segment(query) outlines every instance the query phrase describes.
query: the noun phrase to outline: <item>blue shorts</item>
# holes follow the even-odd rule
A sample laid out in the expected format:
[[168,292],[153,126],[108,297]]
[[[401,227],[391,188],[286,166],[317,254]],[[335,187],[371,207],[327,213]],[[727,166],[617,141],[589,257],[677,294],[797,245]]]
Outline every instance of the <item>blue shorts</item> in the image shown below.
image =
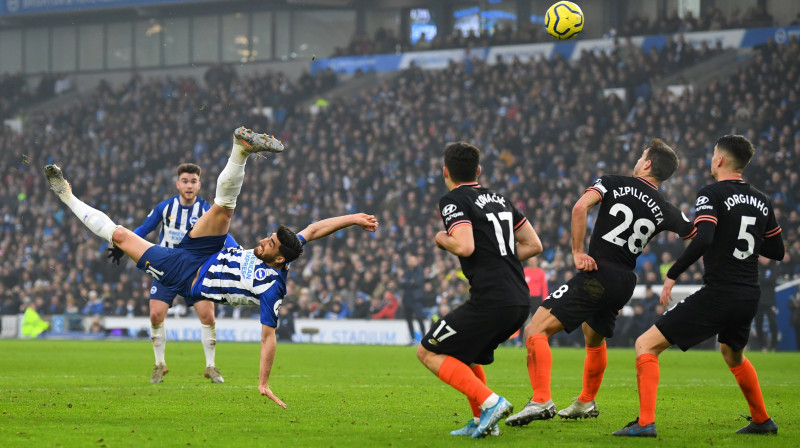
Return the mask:
[[210,236],[193,238],[187,234],[177,247],[171,248],[155,245],[146,250],[139,260],[136,267],[152,277],[162,286],[166,293],[179,294],[186,298],[190,298],[192,283],[199,268],[212,256],[223,249],[227,235]]
[[[153,279],[150,291],[150,299],[161,301],[167,303],[169,307],[172,307],[175,298],[178,294],[170,290],[165,286],[156,280]],[[187,297],[183,296],[184,301],[188,308],[198,301]]]

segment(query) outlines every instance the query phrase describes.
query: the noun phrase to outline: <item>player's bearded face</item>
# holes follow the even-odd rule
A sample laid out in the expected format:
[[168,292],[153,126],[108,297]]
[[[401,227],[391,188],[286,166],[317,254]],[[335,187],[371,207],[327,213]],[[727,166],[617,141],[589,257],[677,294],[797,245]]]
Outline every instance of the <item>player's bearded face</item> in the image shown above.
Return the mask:
[[277,257],[281,255],[278,249],[280,245],[276,235],[273,234],[268,237],[261,240],[258,245],[254,250],[254,254],[267,264],[274,263]]

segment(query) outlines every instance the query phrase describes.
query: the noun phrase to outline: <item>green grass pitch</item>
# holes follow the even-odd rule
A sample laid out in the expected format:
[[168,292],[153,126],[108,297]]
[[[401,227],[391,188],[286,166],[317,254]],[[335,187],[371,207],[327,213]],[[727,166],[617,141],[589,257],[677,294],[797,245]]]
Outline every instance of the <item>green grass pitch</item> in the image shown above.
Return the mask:
[[[476,440],[448,435],[471,417],[465,398],[432,375],[416,360],[414,347],[280,344],[270,384],[274,392],[288,404],[285,410],[260,396],[257,390],[259,344],[250,343],[219,344],[216,361],[227,382],[215,385],[203,377],[204,365],[201,344],[168,342],[167,359],[170,370],[163,384],[149,384],[153,358],[150,341],[96,341],[2,340],[0,348],[0,447],[207,447],[451,447],[484,445],[510,447],[554,446],[565,447],[683,447],[724,446],[793,447],[800,446],[800,353],[748,353],[759,374],[768,410],[779,426],[779,436],[740,436],[733,432],[747,423],[739,414],[747,414],[747,404],[718,352],[669,350],[662,355],[657,421],[658,439],[621,439],[609,435],[638,415],[633,349],[610,349],[608,368],[598,398],[600,417],[583,421],[550,420],[516,428],[501,426],[502,436]],[[525,366],[525,350],[502,346],[496,353],[496,362],[486,368],[490,387],[521,409],[531,393]],[[557,348],[553,352],[553,397],[559,409],[567,406],[580,391],[584,350]]]

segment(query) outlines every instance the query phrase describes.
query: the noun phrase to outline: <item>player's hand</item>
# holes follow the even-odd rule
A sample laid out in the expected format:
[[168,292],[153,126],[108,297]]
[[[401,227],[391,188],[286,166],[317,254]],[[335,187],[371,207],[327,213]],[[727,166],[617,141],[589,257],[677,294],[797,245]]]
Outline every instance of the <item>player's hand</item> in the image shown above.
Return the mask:
[[671,279],[667,277],[664,282],[660,296],[660,303],[666,307],[672,300],[672,296],[671,292],[673,287],[675,284],[675,280]]
[[445,239],[448,235],[446,231],[439,231],[435,236],[435,241],[436,245],[439,249],[446,250],[446,248],[441,244],[440,239]]
[[581,252],[574,252],[573,255],[573,260],[576,268],[581,271],[593,271],[597,270],[597,266],[596,262],[594,258],[585,253]]
[[112,263],[119,265],[122,258],[125,254],[123,250],[117,247],[112,245],[113,246],[108,248],[108,253],[107,258],[109,258]]
[[355,214],[356,220],[356,224],[364,230],[370,232],[374,232],[378,229],[379,225],[377,218],[373,215],[368,215],[363,213]]
[[287,405],[279,399],[279,398],[275,396],[271,390],[268,385],[259,385],[259,390],[260,394],[269,398],[280,406],[285,409]]

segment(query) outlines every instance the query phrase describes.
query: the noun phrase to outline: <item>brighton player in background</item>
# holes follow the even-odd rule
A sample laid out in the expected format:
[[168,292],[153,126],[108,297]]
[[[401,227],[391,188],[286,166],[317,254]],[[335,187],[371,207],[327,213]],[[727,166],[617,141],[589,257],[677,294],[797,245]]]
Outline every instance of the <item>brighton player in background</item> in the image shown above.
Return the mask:
[[281,142],[269,135],[255,133],[245,128],[239,128],[234,133],[231,154],[225,167],[218,177],[214,204],[203,214],[177,247],[166,247],[152,244],[124,227],[115,224],[108,216],[84,203],[74,196],[60,169],[54,165],[49,165],[44,169],[52,190],[93,233],[121,249],[136,262],[138,268],[157,280],[168,290],[194,300],[207,300],[234,305],[260,305],[260,319],[262,326],[260,361],[259,392],[284,408],[285,404],[271,391],[268,382],[276,351],[276,338],[277,314],[285,294],[289,263],[302,255],[304,244],[350,226],[356,225],[367,231],[376,232],[378,223],[374,216],[361,213],[330,218],[313,223],[297,234],[282,225],[273,234],[261,240],[254,249],[244,250],[239,247],[225,247],[232,216],[242,186],[246,161],[250,154],[265,151],[278,153],[284,150]]
[[447,145],[445,150],[443,176],[449,192],[438,203],[446,231],[439,231],[434,238],[437,246],[458,256],[462,269],[470,283],[470,299],[432,325],[418,347],[417,355],[420,361],[441,380],[467,396],[474,418],[463,428],[453,431],[451,435],[469,435],[475,438],[499,434],[497,422],[514,410],[512,404],[488,388],[482,365],[493,363],[493,353],[499,344],[507,340],[517,331],[528,316],[529,306],[529,292],[525,282],[521,261],[542,253],[542,243],[528,220],[504,197],[481,186],[476,182],[480,172],[480,149],[466,143],[458,142]]
[[[176,247],[186,234],[211,205],[198,195],[201,185],[201,178],[202,169],[197,165],[190,163],[183,163],[176,168],[177,179],[176,186],[179,194],[161,202],[149,213],[144,221],[133,233],[144,238],[161,225],[157,244],[166,247]],[[150,383],[160,383],[168,370],[165,359],[166,337],[165,318],[177,295],[161,285],[157,280],[153,279],[151,288],[149,305],[151,326],[151,337],[155,358],[155,362]],[[206,360],[205,377],[210,378],[213,383],[225,382],[215,364],[216,333],[215,322],[215,304],[210,301],[196,301],[184,297],[187,307],[193,306],[201,323],[201,340]],[[109,258],[118,264],[125,253],[119,247],[109,247]],[[233,239],[226,241],[226,247],[238,246]]]
[[717,334],[722,356],[733,374],[749,406],[751,423],[736,432],[747,434],[777,434],[778,427],[767,414],[756,371],[743,352],[748,341],[751,324],[759,305],[758,255],[780,261],[786,253],[769,197],[744,181],[741,174],[755,152],[750,140],[738,135],[726,135],[717,140],[710,165],[711,175],[718,181],[700,189],[695,206],[697,236],[668,271],[659,301],[666,306],[672,299],[672,290],[679,275],[702,256],[704,261],[703,287],[660,317],[655,324],[636,340],[636,367],[640,410],[638,418],[612,434],[619,436],[657,437],[655,416],[659,370],[658,354],[675,344],[684,351]]
[[[673,231],[685,239],[694,237],[694,226],[677,208],[665,200],[658,190],[659,185],[670,177],[680,164],[674,150],[659,139],[654,139],[643,151],[633,170],[632,176],[604,175],[584,192],[573,208],[571,233],[573,261],[579,271],[570,281],[551,292],[536,312],[525,330],[528,374],[534,394],[523,410],[507,419],[505,424],[513,426],[525,425],[533,421],[553,418],[557,410],[551,396],[552,355],[548,338],[563,330],[569,332],[582,327],[586,346],[582,392],[572,404],[558,413],[559,417],[572,419],[596,417],[599,413],[595,400],[607,365],[606,337],[613,337],[617,313],[632,297],[637,278],[633,271],[637,258],[647,243],[657,234],[664,230]],[[598,204],[600,208],[591,237],[588,254],[583,251],[589,211]]]

